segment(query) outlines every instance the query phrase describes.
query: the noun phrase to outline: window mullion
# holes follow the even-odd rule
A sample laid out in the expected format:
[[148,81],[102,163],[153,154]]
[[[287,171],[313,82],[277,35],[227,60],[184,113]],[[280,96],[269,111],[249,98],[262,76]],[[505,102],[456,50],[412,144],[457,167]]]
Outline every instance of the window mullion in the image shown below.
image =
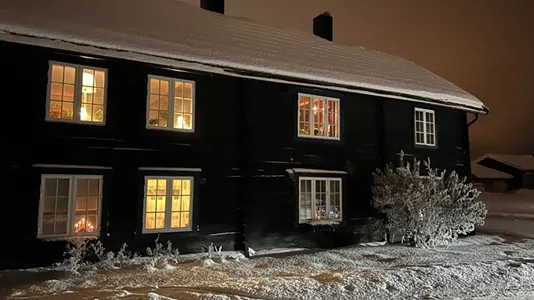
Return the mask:
[[[170,97],[168,106],[169,112],[168,114],[170,118],[170,123],[168,120],[168,128],[170,128],[174,129],[174,112],[175,92],[175,81],[169,79],[169,97]],[[183,86],[182,89],[186,87],[184,86]]]
[[74,113],[73,111],[74,117],[74,122],[77,123],[81,123],[81,119],[79,113],[81,109],[81,101],[82,95],[81,91],[82,91],[83,72],[82,67],[76,65],[75,69],[76,75],[75,74],[74,95],[74,101],[73,105]]
[[311,124],[310,122],[310,136],[315,136],[314,129],[315,124],[314,115],[314,97],[310,97],[310,107],[309,111]]
[[70,178],[69,176],[69,195],[68,199],[67,216],[67,227],[66,234],[70,236],[71,235],[73,235],[72,230],[75,214],[75,205],[73,205],[76,201],[72,199],[75,199],[76,191],[76,183],[75,176],[71,176]]
[[167,177],[167,190],[166,194],[167,200],[166,198],[165,213],[165,229],[170,231],[171,227],[171,222],[172,212],[171,214],[172,206],[172,179],[171,177]]
[[325,188],[326,198],[326,205],[325,209],[326,217],[328,220],[330,217],[330,180],[326,179],[328,180],[325,180],[326,190]]
[[423,125],[423,142],[425,145],[428,144],[427,137],[427,133],[426,112],[424,111],[422,111],[422,115],[423,117],[422,121]]
[[310,179],[311,183],[311,198],[310,196],[312,203],[312,220],[316,218],[317,213],[316,212],[316,180],[314,179]]

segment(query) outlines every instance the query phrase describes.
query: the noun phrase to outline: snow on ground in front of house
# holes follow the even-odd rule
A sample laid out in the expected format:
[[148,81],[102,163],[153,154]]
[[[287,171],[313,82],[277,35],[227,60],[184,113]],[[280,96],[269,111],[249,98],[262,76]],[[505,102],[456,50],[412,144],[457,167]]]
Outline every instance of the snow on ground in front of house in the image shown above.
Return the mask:
[[[512,243],[495,236],[479,235],[462,239],[451,247],[433,250],[413,248],[401,245],[391,245],[368,247],[358,246],[314,252],[286,252],[284,256],[269,255],[247,259],[233,252],[223,252],[231,257],[222,260],[218,258],[207,259],[205,254],[188,255],[181,263],[160,265],[151,271],[141,267],[132,267],[113,270],[97,270],[75,276],[57,276],[52,279],[28,280],[27,285],[21,281],[9,291],[10,299],[131,299],[347,299],[474,299],[521,299],[534,298],[534,240],[523,240]],[[0,279],[23,274],[31,278],[47,270],[31,271],[0,272]]]

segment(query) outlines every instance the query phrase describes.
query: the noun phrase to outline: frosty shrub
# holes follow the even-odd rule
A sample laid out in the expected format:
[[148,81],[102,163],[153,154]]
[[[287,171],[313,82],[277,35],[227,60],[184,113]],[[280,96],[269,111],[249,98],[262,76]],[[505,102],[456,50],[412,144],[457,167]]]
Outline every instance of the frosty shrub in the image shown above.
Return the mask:
[[151,258],[149,265],[153,267],[157,264],[161,263],[166,264],[170,260],[176,263],[178,260],[179,252],[177,248],[173,248],[172,242],[168,240],[166,246],[159,242],[159,234],[156,239],[154,248],[147,247],[146,250],[147,255]]
[[73,238],[68,241],[65,252],[63,254],[65,258],[63,262],[59,264],[59,266],[73,273],[78,273],[79,270],[86,265],[85,260],[87,253],[87,248],[88,240],[80,238]]
[[207,258],[211,259],[215,257],[215,256],[221,258],[222,258],[222,246],[217,247],[216,245],[215,247],[212,241],[211,243],[208,247],[202,246],[202,250],[203,252],[207,252]]
[[460,179],[457,173],[453,171],[447,177],[445,170],[439,174],[438,170],[430,168],[430,160],[424,162],[424,166],[428,172],[428,176],[420,176],[421,162],[414,159],[413,163],[404,162],[404,152],[401,153],[399,166],[395,168],[391,164],[386,167],[384,171],[378,170],[374,173],[373,204],[386,217],[386,227],[389,231],[398,230],[404,240],[410,241],[413,246],[429,248],[438,246],[447,245],[457,239],[458,235],[463,235],[473,231],[475,226],[484,224],[484,220],[487,212],[484,203],[476,200],[480,193],[472,184],[466,182],[466,178]]

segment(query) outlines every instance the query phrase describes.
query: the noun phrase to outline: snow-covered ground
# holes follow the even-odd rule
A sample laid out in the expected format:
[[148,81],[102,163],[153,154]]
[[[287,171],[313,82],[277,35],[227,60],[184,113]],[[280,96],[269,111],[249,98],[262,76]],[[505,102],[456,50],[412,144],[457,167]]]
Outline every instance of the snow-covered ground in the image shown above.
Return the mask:
[[517,191],[506,193],[495,193],[483,192],[479,199],[486,203],[488,213],[485,221],[485,225],[478,229],[482,232],[500,234],[534,238],[534,190],[521,189]]
[[35,270],[0,272],[0,282],[9,299],[534,299],[534,240],[519,240],[509,241],[496,236],[478,235],[462,239],[447,249],[427,250],[398,245],[363,245],[325,251],[301,251],[285,253],[279,249],[273,254],[267,253],[247,259],[237,253],[223,252],[228,258],[207,259],[205,254],[182,256],[179,263],[164,264],[152,269],[140,266],[109,270],[95,270],[76,275],[61,274],[44,269]]

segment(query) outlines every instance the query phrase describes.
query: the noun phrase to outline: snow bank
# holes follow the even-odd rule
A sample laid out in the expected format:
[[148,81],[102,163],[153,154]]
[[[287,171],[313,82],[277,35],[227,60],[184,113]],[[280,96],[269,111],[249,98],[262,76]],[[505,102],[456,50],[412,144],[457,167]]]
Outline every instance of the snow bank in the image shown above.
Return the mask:
[[80,299],[87,295],[102,299],[113,298],[117,295],[138,295],[140,299],[235,299],[449,299],[472,299],[476,297],[483,299],[499,299],[516,295],[534,297],[534,241],[530,240],[507,244],[502,238],[487,236],[473,236],[462,240],[446,249],[429,250],[393,245],[378,247],[352,247],[306,254],[299,254],[278,258],[266,256],[252,259],[205,265],[201,262],[206,258],[174,264],[175,269],[149,273],[140,268],[100,271],[91,272],[58,281],[46,281],[15,289],[11,295],[12,299],[23,299],[34,296],[44,298],[54,294],[62,299]]

